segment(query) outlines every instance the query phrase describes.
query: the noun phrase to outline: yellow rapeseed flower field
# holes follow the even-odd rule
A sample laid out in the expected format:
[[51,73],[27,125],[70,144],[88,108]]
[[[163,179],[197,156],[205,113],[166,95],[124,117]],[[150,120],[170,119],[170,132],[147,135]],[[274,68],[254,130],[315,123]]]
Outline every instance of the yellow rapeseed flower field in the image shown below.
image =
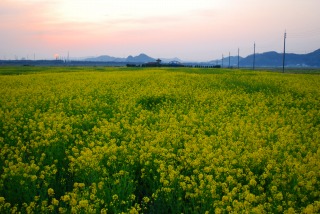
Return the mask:
[[284,74],[258,71],[182,68],[100,68],[54,67],[46,68],[0,67],[0,213],[217,213],[320,213],[320,76],[315,74]]

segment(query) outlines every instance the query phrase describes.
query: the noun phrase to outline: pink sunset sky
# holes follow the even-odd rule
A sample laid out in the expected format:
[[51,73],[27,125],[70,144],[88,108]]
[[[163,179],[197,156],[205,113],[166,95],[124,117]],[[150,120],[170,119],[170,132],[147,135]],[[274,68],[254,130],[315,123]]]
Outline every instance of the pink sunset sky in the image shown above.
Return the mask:
[[256,52],[260,53],[268,51],[283,52],[283,38],[285,30],[287,31],[287,52],[296,53],[308,53],[320,48],[320,0],[164,0],[158,1],[150,0],[7,0],[0,0],[0,47],[0,59],[26,58],[31,59],[53,59],[56,53],[65,58],[69,51],[70,57],[77,58],[91,56],[107,55],[121,57],[143,53],[155,58],[159,57],[168,58],[177,57],[183,60],[204,61],[221,58],[221,55],[236,55],[239,47],[241,56],[246,56],[253,53],[253,43],[256,42]]

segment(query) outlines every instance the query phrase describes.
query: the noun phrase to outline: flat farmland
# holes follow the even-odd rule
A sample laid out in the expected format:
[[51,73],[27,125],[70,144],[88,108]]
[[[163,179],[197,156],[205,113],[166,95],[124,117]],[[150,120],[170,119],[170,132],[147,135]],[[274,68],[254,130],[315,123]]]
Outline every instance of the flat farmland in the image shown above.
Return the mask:
[[0,67],[0,213],[210,213],[320,213],[320,74],[293,74],[258,71],[217,69],[175,68],[35,67]]

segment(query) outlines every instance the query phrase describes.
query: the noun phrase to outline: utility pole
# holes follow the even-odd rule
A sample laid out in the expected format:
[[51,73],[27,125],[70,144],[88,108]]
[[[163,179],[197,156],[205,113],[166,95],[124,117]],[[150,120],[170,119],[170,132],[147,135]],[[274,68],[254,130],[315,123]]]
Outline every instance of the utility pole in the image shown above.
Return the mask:
[[224,55],[222,53],[222,66],[220,67],[224,68],[223,67]]
[[283,72],[282,70],[283,74],[285,70],[285,61],[286,47],[286,32],[285,30],[284,37],[284,45],[283,60]]
[[240,51],[238,47],[238,49],[238,70],[239,68],[239,53]]
[[229,63],[228,68],[230,68],[230,50],[229,53]]
[[255,53],[256,45],[254,41],[254,49],[253,62],[253,70],[255,70]]

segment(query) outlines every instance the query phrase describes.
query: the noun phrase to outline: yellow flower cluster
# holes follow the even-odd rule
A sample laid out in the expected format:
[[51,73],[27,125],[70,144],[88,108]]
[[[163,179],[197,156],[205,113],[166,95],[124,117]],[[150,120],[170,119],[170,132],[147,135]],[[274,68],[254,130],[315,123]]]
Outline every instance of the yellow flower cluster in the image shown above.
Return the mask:
[[[217,69],[211,70],[186,68],[170,69],[161,68],[151,69],[116,68],[40,68],[44,71],[22,75],[0,75],[0,213],[174,213],[320,213],[320,75],[291,74]],[[22,69],[1,67],[0,71],[7,69]]]

